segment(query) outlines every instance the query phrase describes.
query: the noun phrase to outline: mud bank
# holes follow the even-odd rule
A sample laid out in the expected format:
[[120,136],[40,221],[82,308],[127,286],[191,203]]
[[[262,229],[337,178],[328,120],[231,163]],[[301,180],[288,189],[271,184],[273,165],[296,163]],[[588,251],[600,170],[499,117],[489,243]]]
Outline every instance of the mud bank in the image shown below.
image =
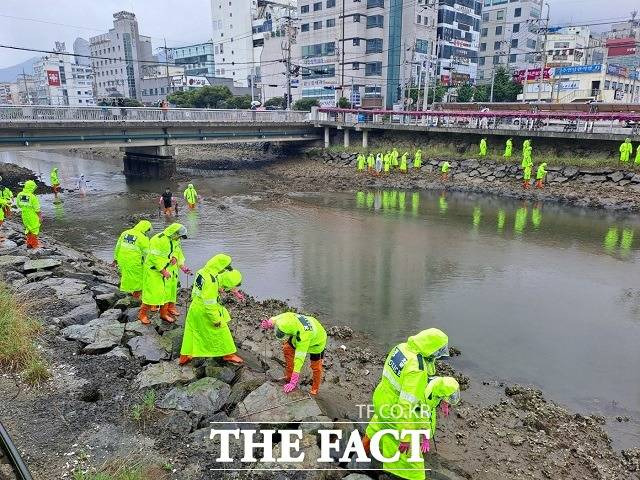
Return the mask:
[[30,170],[26,168],[11,164],[0,163],[0,176],[3,180],[0,180],[0,186],[10,188],[14,194],[14,195],[21,191],[25,181],[30,179],[35,181],[38,185],[40,192],[49,191],[49,188]]
[[[308,395],[310,373],[306,365],[301,390],[286,397],[281,391],[282,359],[278,343],[259,329],[259,320],[289,308],[279,300],[237,302],[232,298],[225,299],[233,318],[232,327],[239,351],[248,363],[241,369],[210,360],[183,367],[177,365],[182,332],[181,324],[167,325],[155,318],[151,327],[138,323],[136,302],[118,293],[116,271],[88,253],[70,249],[45,237],[43,249],[35,253],[26,251],[19,227],[11,222],[5,225],[6,242],[0,245],[0,278],[27,301],[34,297],[45,307],[34,312],[44,324],[41,346],[51,366],[53,379],[39,389],[27,388],[18,376],[0,375],[0,419],[12,436],[37,480],[74,478],[74,471],[112,469],[124,464],[140,465],[149,479],[274,478],[274,473],[261,471],[236,472],[220,471],[215,459],[220,450],[218,442],[209,439],[211,422],[224,422],[227,429],[239,422],[278,421],[278,425],[304,429],[303,446],[307,460],[302,466],[308,468],[319,455],[317,429],[334,427],[349,431],[365,426],[357,406],[367,404],[380,375],[385,352],[372,350],[366,336],[336,325],[339,319],[322,318],[329,328],[325,381],[316,400]],[[436,451],[427,456],[432,478],[449,479],[639,479],[640,448],[616,454],[603,428],[604,418],[573,413],[544,399],[540,391],[527,387],[492,385],[495,400],[488,405],[472,402],[471,390],[481,379],[468,379],[445,364],[439,364],[441,374],[455,374],[464,385],[463,400],[451,416],[440,420]],[[277,479],[349,478],[348,465],[335,463],[333,472],[279,472]],[[183,290],[178,308],[184,313],[187,295]],[[240,444],[231,444],[231,456],[241,454]],[[376,472],[364,472],[367,476],[350,479],[379,478]],[[253,467],[235,462],[234,467]]]

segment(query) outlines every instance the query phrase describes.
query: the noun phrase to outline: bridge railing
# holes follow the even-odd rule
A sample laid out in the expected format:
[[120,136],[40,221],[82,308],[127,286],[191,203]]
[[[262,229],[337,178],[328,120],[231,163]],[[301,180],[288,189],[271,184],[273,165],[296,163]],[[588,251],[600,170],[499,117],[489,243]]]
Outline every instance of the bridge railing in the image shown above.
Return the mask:
[[181,122],[224,123],[303,123],[309,120],[309,112],[273,110],[262,111],[258,110],[193,109],[172,108],[168,109],[143,107],[79,107],[57,106],[37,106],[33,105],[15,106],[2,105],[0,109],[0,123],[27,122],[45,123],[50,122],[162,122],[177,123]]
[[494,130],[531,130],[560,132],[612,133],[637,135],[640,131],[640,112],[621,112],[594,113],[563,111],[551,112],[503,111],[450,111],[442,110],[418,111],[368,110],[329,108],[318,108],[313,110],[311,120],[317,123],[325,121],[351,126],[374,127],[378,125],[406,125],[458,129],[462,128]]

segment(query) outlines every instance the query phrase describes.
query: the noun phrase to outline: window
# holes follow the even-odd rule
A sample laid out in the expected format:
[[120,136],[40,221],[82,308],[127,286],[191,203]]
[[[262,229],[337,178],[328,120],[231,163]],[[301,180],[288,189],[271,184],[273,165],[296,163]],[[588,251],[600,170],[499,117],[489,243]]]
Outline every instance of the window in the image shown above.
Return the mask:
[[480,50],[481,52],[485,52],[486,50],[487,44],[485,43],[480,43]]
[[302,46],[301,48],[302,58],[313,58],[317,57],[335,55],[335,42],[329,42],[325,43]]
[[503,10],[498,10],[497,13],[497,20],[504,20],[505,11]]
[[333,17],[332,19],[327,19],[326,22],[326,26],[327,28],[331,28],[336,26],[336,21]]
[[382,62],[370,62],[372,63],[367,63],[365,69],[365,75],[368,76],[381,76],[382,74]]
[[416,51],[417,53],[428,54],[429,52],[429,44],[428,40],[416,39]]
[[518,46],[518,39],[512,39],[511,42],[511,47],[513,48],[517,48]]
[[383,39],[379,38],[375,38],[377,39],[367,39],[366,42],[366,53],[382,53],[383,47]]
[[489,13],[487,12],[482,14],[482,21],[486,22],[489,21]]
[[355,23],[359,23],[360,21],[360,15],[358,14],[354,14],[353,17],[353,22]]
[[482,28],[481,32],[481,36],[484,37],[486,37],[488,34],[488,29],[486,28]]
[[494,55],[493,59],[493,63],[494,65],[498,65],[500,62],[500,56],[498,55]]
[[511,54],[509,57],[509,62],[511,63],[515,63],[517,60],[517,55],[515,54]]
[[514,17],[516,18],[520,17],[522,13],[522,9],[519,7],[520,8],[515,8],[514,13]]
[[[301,32],[308,32],[309,30],[309,24],[307,23],[301,25]],[[217,50],[216,53],[218,53]]]
[[367,8],[382,7],[384,7],[384,0],[367,0]]
[[322,21],[315,21],[313,25],[314,30],[318,30],[322,29]]
[[332,8],[336,6],[336,0],[327,0],[326,4],[326,8]]
[[81,91],[77,91],[77,94],[80,95],[83,93]]
[[381,15],[374,15],[372,16],[367,16],[367,28],[375,28],[377,27],[382,28],[384,25],[384,17]]
[[422,19],[421,15],[417,15],[417,18],[416,23],[421,24]]
[[353,38],[353,46],[359,46],[360,44],[360,38]]
[[352,65],[352,70],[359,70],[360,68],[360,64],[357,62],[353,62]]
[[520,24],[518,23],[514,23],[513,26],[512,32],[514,33],[518,33],[520,30]]
[[527,42],[527,48],[532,49],[536,49],[536,40],[534,39],[528,39]]
[[609,80],[605,80],[604,85],[604,89],[609,90],[611,86],[611,82]]
[[313,6],[313,11],[321,11],[322,9],[322,2],[315,2]]
[[335,65],[316,65],[312,67],[302,69],[302,76],[307,79],[311,79],[331,77],[335,77]]
[[501,26],[496,26],[495,29],[495,34],[498,35],[502,35],[503,31],[503,27]]
[[485,65],[485,59],[484,57],[480,57],[478,60],[479,65],[481,66]]
[[500,51],[501,43],[503,42],[499,41],[495,41],[497,42],[494,42],[494,50],[498,51],[499,49]]
[[309,13],[309,5],[302,5],[301,8],[301,13]]

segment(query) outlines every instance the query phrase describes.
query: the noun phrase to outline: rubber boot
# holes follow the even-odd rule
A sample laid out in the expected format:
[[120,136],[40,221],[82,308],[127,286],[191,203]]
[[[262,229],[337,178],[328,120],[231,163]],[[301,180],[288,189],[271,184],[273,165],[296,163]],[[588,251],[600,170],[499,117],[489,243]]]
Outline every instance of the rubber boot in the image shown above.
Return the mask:
[[168,323],[173,323],[175,322],[175,318],[170,315],[169,311],[169,303],[162,305],[160,309],[160,318],[164,321]]
[[192,356],[184,355],[180,355],[179,361],[179,365],[184,365],[191,361],[191,360],[193,357]]
[[285,379],[288,383],[290,380],[293,372],[295,353],[295,349],[288,342],[284,342],[282,347],[283,351],[283,355],[285,362]]
[[365,452],[368,456],[370,453],[370,444],[371,440],[365,433],[362,438],[362,444]]
[[222,357],[223,360],[232,363],[239,365],[244,363],[244,360],[239,356],[235,354],[229,354],[231,355],[226,355]]
[[151,323],[148,317],[149,305],[143,304],[142,304],[139,310],[138,317],[138,318],[142,324],[147,325]]
[[318,395],[319,388],[322,382],[323,366],[323,361],[321,358],[320,360],[312,361],[310,365],[312,370],[312,386],[310,392],[311,395]]
[[176,317],[180,316],[180,314],[177,309],[175,303],[168,303],[168,311],[171,316]]
[[38,239],[36,235],[31,233],[27,233],[29,234],[26,234],[26,245],[27,249],[36,249],[40,246],[39,245]]

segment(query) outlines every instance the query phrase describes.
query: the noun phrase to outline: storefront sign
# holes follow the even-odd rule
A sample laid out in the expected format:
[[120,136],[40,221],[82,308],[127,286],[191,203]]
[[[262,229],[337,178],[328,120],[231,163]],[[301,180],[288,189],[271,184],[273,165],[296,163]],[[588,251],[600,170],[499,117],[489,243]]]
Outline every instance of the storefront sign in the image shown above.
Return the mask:
[[569,75],[574,74],[583,74],[600,73],[602,70],[602,64],[593,64],[591,65],[583,65],[571,66],[559,67],[555,69],[555,76]]
[[61,86],[60,75],[59,71],[57,70],[46,70],[47,78],[49,87],[50,86]]
[[[539,68],[535,68],[527,70],[519,70],[514,73],[513,77],[516,82],[520,83],[524,82],[525,74],[527,75],[527,81],[539,80],[540,76],[541,69]],[[546,67],[544,70],[543,78],[548,80],[551,76],[552,72],[550,67]]]
[[613,65],[611,64],[607,66],[607,74],[623,77],[627,78],[629,75],[628,69],[625,67],[617,65]]

